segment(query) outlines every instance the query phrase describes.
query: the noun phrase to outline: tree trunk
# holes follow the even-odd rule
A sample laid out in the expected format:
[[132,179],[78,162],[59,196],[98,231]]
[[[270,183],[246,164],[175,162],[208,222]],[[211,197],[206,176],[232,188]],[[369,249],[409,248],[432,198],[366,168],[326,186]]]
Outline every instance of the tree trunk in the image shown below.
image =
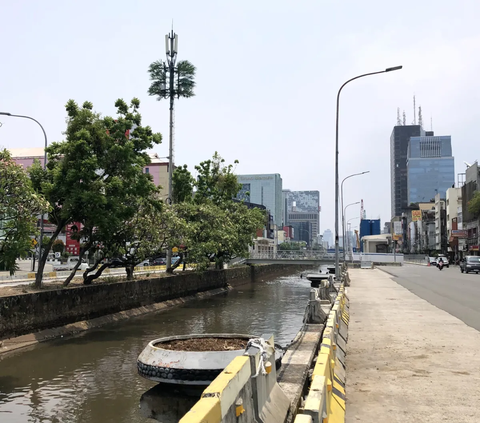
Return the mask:
[[175,264],[170,267],[166,269],[166,273],[168,273],[173,274],[175,269],[179,267],[180,265],[184,260],[184,255],[183,253],[179,253],[179,259],[177,260]]
[[134,266],[132,265],[128,265],[125,267],[127,278],[127,280],[132,280],[133,278],[134,270]]
[[110,264],[108,263],[104,263],[97,271],[97,272],[91,275],[86,276],[86,278],[84,275],[84,285],[90,285],[96,279],[101,276],[102,272],[107,268],[108,268]]
[[39,251],[44,250],[42,255],[39,257],[37,275],[36,273],[35,286],[37,288],[42,288],[42,283],[43,273],[50,249],[52,248],[53,243],[56,239],[63,228],[67,222],[61,222],[57,227],[48,244],[46,248],[39,247]]
[[82,260],[85,254],[91,247],[91,245],[84,249],[83,248],[79,256],[79,259],[77,263],[73,269],[71,273],[63,283],[63,286],[68,286],[72,279],[75,277],[77,269],[79,268],[82,262]]

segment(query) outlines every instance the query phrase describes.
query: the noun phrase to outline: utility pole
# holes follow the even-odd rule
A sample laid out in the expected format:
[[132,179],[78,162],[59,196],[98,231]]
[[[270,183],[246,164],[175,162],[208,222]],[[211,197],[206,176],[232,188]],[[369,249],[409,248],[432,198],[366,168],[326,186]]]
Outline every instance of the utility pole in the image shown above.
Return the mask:
[[[171,32],[165,36],[165,47],[167,62],[157,61],[152,63],[149,68],[150,77],[152,83],[148,91],[149,95],[156,95],[158,100],[169,98],[169,153],[168,157],[169,161],[168,172],[168,196],[166,201],[170,206],[174,202],[173,197],[174,145],[174,102],[175,98],[185,97],[186,98],[194,96],[193,90],[195,86],[194,78],[195,76],[195,67],[187,61],[181,61],[177,63],[178,45],[178,35],[174,33],[173,28]],[[171,269],[171,262],[172,252],[168,247],[166,265],[167,269]]]

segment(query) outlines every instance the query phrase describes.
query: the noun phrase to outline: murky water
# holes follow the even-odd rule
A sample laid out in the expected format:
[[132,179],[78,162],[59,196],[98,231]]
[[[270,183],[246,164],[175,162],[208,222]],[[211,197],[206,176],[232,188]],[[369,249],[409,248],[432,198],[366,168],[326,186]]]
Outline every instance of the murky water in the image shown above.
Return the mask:
[[4,358],[0,363],[0,423],[46,422],[51,423],[77,422],[82,423],[128,423],[153,422],[148,416],[162,421],[161,414],[176,407],[188,411],[195,398],[177,401],[173,387],[163,388],[137,375],[136,368],[136,358],[149,341],[157,337],[195,333],[240,333],[260,335],[264,333],[274,333],[277,343],[285,345],[291,341],[300,328],[309,293],[310,284],[298,274],[240,287],[226,294],[203,300],[194,301],[179,307],[103,327],[72,338],[56,340],[39,345],[33,349]]

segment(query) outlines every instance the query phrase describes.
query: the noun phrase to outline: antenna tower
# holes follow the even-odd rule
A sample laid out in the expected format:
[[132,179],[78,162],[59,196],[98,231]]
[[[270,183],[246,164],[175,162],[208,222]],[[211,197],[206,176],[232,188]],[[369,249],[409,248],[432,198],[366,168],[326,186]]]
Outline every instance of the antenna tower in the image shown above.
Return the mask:
[[406,124],[406,115],[404,110],[403,112],[403,126],[407,125]]
[[421,127],[423,126],[423,122],[422,111],[421,106],[419,106],[418,113],[418,123]]
[[433,131],[433,120],[431,116],[431,131]]
[[397,106],[397,126],[401,126],[400,111],[400,110]]
[[361,203],[360,216],[360,220],[364,219],[364,206],[363,199],[361,199]]
[[413,103],[414,119],[413,124],[416,125],[416,103],[415,94],[413,97]]

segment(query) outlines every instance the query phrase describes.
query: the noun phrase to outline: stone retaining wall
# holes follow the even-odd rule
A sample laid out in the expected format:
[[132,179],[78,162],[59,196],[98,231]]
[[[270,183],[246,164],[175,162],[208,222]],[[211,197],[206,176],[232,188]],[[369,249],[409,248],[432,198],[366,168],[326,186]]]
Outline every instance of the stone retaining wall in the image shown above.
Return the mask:
[[114,283],[85,286],[4,297],[0,297],[0,339],[4,339],[38,331],[44,329],[56,327],[83,320],[87,320],[121,311],[161,302],[198,293],[225,287],[229,284],[235,286],[245,283],[253,282],[261,276],[271,275],[280,272],[291,272],[297,270],[298,266],[284,265],[271,265],[269,266],[247,266],[222,270],[199,273],[178,274],[171,277],[140,279],[132,281],[122,281]]

